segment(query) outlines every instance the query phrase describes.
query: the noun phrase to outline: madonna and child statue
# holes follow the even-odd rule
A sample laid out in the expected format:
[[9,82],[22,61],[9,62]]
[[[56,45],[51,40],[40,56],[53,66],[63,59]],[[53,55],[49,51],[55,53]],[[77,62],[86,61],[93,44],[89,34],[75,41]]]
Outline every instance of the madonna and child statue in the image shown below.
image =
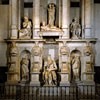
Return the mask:
[[56,18],[56,7],[54,3],[50,3],[48,6],[47,11],[48,15],[47,13],[48,17],[47,15],[47,26],[45,21],[42,22],[41,31],[61,31],[61,29],[57,28],[55,24]]

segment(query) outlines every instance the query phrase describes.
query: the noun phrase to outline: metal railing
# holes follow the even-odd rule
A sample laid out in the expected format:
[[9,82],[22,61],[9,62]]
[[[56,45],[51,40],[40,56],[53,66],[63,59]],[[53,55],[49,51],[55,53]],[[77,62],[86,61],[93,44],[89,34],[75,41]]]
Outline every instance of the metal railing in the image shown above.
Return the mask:
[[41,87],[37,86],[23,85],[6,85],[0,84],[0,100],[100,100],[100,85],[81,85],[75,86],[77,85],[63,86],[57,86],[59,87],[53,86],[49,86]]

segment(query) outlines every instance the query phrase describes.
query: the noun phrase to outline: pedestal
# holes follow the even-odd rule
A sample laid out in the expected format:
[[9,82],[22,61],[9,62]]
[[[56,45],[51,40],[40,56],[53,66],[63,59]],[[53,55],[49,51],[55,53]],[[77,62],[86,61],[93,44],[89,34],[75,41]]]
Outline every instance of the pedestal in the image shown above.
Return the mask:
[[[95,72],[84,72],[83,75],[83,80],[82,84],[81,84],[78,86],[80,90],[81,94],[87,95],[89,96],[90,94],[90,97],[92,93],[92,96],[95,96],[95,87],[94,76]],[[84,90],[84,91],[83,92],[83,90]],[[88,94],[87,93],[88,91]]]
[[69,73],[63,72],[59,73],[61,74],[61,79],[60,86],[68,86],[70,82],[70,80]]
[[79,98],[82,100],[88,100],[86,99],[87,97],[88,99],[89,100],[91,100],[91,98],[94,100],[95,100],[95,83],[94,82],[90,82],[86,83],[88,82],[82,82],[84,83],[77,84],[78,89],[79,93]]
[[18,72],[7,72],[7,82],[5,83],[10,84],[17,84],[19,80],[18,79]]
[[30,85],[35,86],[40,86],[39,78],[40,72],[32,72],[31,75],[31,80]]
[[85,83],[89,83],[94,82],[94,76],[95,72],[84,72],[83,75],[83,80]]

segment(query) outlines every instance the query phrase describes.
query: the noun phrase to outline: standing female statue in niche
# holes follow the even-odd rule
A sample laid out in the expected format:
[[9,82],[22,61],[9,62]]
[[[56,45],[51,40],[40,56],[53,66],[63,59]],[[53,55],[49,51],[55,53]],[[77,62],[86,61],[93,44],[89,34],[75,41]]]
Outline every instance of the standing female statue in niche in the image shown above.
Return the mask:
[[49,27],[53,27],[54,26],[55,16],[55,8],[54,4],[50,3],[52,4],[49,4],[48,11],[48,23]]
[[31,31],[32,25],[31,21],[29,21],[28,17],[25,16],[24,19],[23,26],[21,30],[19,30],[19,38],[23,39],[26,38],[30,39],[32,35],[32,29]]
[[29,68],[28,70],[29,64],[29,60],[26,56],[25,58],[22,58],[21,63],[21,67],[22,71],[21,69],[22,73],[22,81],[27,81],[29,78]]
[[79,55],[75,55],[72,59],[71,63],[72,65],[73,78],[74,81],[79,81],[80,79],[80,69],[81,65],[80,56]]

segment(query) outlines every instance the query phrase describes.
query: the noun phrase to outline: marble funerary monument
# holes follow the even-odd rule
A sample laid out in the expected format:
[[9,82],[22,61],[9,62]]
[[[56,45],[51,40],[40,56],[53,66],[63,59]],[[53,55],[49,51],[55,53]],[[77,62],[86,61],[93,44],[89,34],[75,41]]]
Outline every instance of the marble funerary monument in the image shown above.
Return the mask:
[[[52,2],[48,3],[46,8],[47,10],[47,15],[43,15],[48,17],[47,18],[47,19],[40,21],[41,17],[40,12],[40,0],[33,0],[33,16],[31,20],[26,16],[24,16],[24,20],[20,23],[22,23],[22,27],[17,23],[21,21],[21,20],[17,10],[18,2],[17,0],[10,0],[13,2],[10,2],[12,6],[10,7],[11,11],[10,15],[11,17],[11,28],[9,34],[8,39],[6,39],[7,46],[7,62],[8,66],[7,79],[7,83],[10,84],[15,84],[19,83],[24,84],[28,83],[28,84],[36,86],[66,86],[70,84],[71,83],[94,84],[94,72],[95,50],[94,45],[97,39],[93,38],[92,39],[91,31],[92,33],[91,24],[91,9],[92,5],[91,4],[92,0],[82,0],[82,8],[80,8],[81,12],[81,18],[76,18],[72,19],[71,18],[72,22],[70,22],[70,0],[59,0],[59,4],[58,8],[56,4]],[[15,19],[19,19],[19,21],[17,20]],[[86,8],[86,10],[83,9]],[[88,2],[83,2],[86,1]]]

